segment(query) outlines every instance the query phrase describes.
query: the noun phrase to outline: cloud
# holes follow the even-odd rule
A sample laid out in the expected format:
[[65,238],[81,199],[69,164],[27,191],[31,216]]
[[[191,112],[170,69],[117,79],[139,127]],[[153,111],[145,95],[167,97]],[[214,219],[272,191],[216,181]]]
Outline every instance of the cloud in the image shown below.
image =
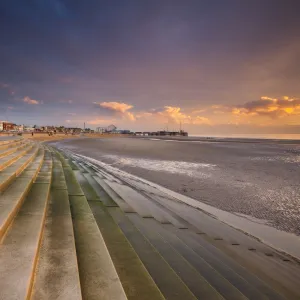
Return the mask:
[[75,116],[77,114],[75,113],[67,113],[68,115]]
[[211,122],[208,118],[204,117],[197,116],[195,119],[194,118],[192,123],[195,125],[204,125],[202,124],[210,125],[211,123]]
[[206,111],[206,109],[195,109],[197,110],[193,110],[192,113],[193,114],[197,114],[202,113]]
[[117,102],[108,102],[96,103],[95,101],[95,104],[99,105],[99,106],[107,109],[110,110],[118,112],[124,113],[132,108],[133,108],[133,106],[125,103]]
[[292,115],[300,115],[300,99],[295,98],[291,98],[285,95],[282,99],[273,98],[264,96],[258,100],[247,102],[245,104],[232,107],[231,112],[235,115],[263,116],[267,116],[273,118],[278,118],[287,116]]
[[179,124],[180,122],[183,123],[191,123],[192,118],[188,115],[181,112],[181,108],[180,107],[166,106],[165,106],[163,111],[157,113],[158,115],[166,119],[168,122],[175,123]]
[[171,123],[173,123],[180,124],[178,123],[187,124],[201,125],[204,124],[211,124],[211,122],[208,118],[197,116],[190,116],[190,115],[183,112],[182,111],[180,107],[166,106],[165,106],[163,111],[160,111],[156,113],[157,116],[163,118],[167,121]]
[[41,103],[37,100],[31,99],[31,98],[27,96],[23,98],[23,102],[24,102],[31,105],[37,105]]
[[102,102],[100,103],[94,102],[94,104],[111,112],[117,116],[122,118],[133,122],[136,121],[136,116],[131,112],[128,111],[133,108],[133,106],[122,102]]
[[128,113],[126,114],[129,120],[132,121],[136,121],[136,118],[134,114],[130,112],[126,112]]

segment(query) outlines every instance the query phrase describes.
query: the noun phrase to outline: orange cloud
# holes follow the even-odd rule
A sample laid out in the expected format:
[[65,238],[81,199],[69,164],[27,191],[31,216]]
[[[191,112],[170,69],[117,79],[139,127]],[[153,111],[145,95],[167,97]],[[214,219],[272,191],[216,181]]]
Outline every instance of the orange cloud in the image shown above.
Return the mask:
[[[186,113],[182,112],[180,107],[165,106],[163,111],[157,113],[156,116],[157,116],[164,119],[169,122],[179,124],[179,123],[186,124],[192,124],[196,125],[207,124],[211,124],[211,122],[208,118],[197,116],[193,116],[193,117]],[[196,111],[192,112],[195,113],[195,112]]]
[[24,102],[31,105],[37,105],[41,103],[37,100],[31,99],[31,98],[27,96],[23,98],[23,102]]
[[126,119],[133,122],[136,121],[136,117],[134,114],[134,113],[128,111],[134,106],[121,102],[103,102],[99,103],[95,102],[93,103],[103,108],[107,109],[112,112],[116,114],[123,119]]
[[208,118],[204,117],[197,116],[195,119],[194,118],[192,123],[195,125],[200,125],[204,124],[209,125],[211,124],[211,122]]
[[101,103],[95,103],[102,107],[110,110],[119,112],[124,113],[132,108],[133,108],[133,106],[125,103],[115,102],[103,102]]
[[192,117],[182,112],[180,107],[165,106],[164,109],[164,111],[160,112],[158,112],[158,115],[163,117],[167,119],[172,122],[179,124],[180,122],[185,123],[191,123]]
[[300,115],[300,99],[292,98],[285,96],[281,99],[271,98],[266,96],[262,96],[260,100],[253,101],[245,103],[245,104],[233,107],[231,111],[233,115],[247,115],[254,116],[258,115],[263,116],[268,116],[272,118],[277,118],[292,115]]

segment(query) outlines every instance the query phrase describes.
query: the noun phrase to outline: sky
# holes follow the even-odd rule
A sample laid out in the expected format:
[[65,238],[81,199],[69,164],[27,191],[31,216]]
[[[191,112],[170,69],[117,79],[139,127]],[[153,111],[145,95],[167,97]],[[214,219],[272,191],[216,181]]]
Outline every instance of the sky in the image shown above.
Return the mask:
[[180,127],[193,133],[300,133],[300,0],[107,0],[1,0],[0,7],[0,119],[28,125],[61,125],[69,127],[85,126],[93,128],[114,124],[119,128],[135,130],[178,130]]

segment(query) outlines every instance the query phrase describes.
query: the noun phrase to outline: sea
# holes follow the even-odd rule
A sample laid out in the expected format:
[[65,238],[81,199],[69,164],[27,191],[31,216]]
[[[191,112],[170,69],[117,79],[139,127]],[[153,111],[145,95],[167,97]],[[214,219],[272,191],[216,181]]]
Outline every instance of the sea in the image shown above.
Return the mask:
[[300,140],[300,133],[298,134],[189,134],[190,137],[203,137],[222,138],[241,138],[246,139],[244,138],[253,139],[258,139],[287,140]]

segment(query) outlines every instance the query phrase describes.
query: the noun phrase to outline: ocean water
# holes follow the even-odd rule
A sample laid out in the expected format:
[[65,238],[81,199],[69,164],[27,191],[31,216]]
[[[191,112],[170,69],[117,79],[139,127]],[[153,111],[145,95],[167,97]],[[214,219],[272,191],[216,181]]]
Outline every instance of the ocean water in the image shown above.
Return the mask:
[[189,134],[190,137],[206,137],[225,138],[239,138],[258,139],[269,139],[288,140],[300,140],[300,134]]

